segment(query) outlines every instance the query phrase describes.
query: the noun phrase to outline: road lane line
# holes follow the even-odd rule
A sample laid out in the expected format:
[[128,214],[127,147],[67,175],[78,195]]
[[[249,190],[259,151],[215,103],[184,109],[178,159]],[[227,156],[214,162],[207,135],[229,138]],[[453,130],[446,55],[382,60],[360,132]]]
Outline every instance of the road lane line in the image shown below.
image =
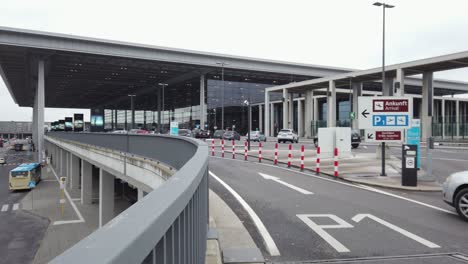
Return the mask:
[[[442,158],[438,158],[434,157],[431,159],[436,160],[449,161],[453,161],[466,162],[466,160],[458,159]],[[421,159],[426,159],[426,157],[421,157]]]
[[209,174],[229,191],[238,201],[247,212],[254,223],[263,239],[265,247],[271,256],[280,256],[280,253],[273,239],[265,226],[261,220],[255,212],[241,196],[233,189],[227,184],[214,174],[213,172],[209,171]]
[[[254,164],[259,165],[266,166],[278,169],[284,170],[303,175],[310,177],[319,179],[351,187],[368,191],[377,193],[399,199],[414,203],[423,206],[443,212],[448,213],[454,215],[458,215],[454,212],[435,206],[425,203],[412,199],[401,196],[376,189],[371,187],[359,184],[353,184],[336,180],[338,179],[329,179],[324,177],[293,170],[293,169],[284,168],[279,166],[262,163],[261,164],[253,162],[247,161],[247,162]],[[218,157],[212,157],[210,158],[223,159]],[[233,160],[239,162],[246,162],[245,161]]]
[[283,185],[292,189],[298,192],[306,195],[310,195],[313,194],[313,193],[309,191],[293,185],[288,183],[281,180],[277,177],[262,173],[259,172],[259,173],[264,179],[268,180],[272,180]]
[[19,209],[19,203],[15,203],[13,206],[12,210],[15,211]]
[[9,206],[8,204],[4,204],[2,207],[1,212],[4,212],[8,210]]

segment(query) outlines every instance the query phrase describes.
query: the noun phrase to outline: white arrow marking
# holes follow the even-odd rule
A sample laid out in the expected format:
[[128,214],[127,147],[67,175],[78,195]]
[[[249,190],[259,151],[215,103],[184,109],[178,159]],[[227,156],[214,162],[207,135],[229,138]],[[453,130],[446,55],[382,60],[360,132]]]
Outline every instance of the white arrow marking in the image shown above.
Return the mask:
[[363,219],[367,217],[391,229],[401,234],[422,244],[430,248],[440,248],[440,246],[429,241],[423,238],[403,229],[388,222],[373,215],[369,214],[358,214],[352,218],[353,221],[357,223],[359,222]]
[[313,193],[309,191],[295,186],[285,182],[281,180],[277,177],[262,173],[258,173],[265,179],[268,180],[272,180],[283,185],[288,187],[294,190],[306,195],[310,195],[313,194]]

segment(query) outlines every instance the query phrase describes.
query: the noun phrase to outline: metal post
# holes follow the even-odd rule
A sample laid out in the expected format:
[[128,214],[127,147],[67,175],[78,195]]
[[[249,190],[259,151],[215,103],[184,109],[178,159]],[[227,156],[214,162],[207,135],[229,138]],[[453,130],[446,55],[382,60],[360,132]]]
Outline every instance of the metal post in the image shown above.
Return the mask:
[[252,129],[251,128],[251,106],[249,102],[248,107],[248,149],[250,152],[250,134]]
[[130,97],[131,101],[131,119],[132,117],[131,125],[131,129],[135,129],[135,114],[134,97],[137,95],[127,95]]

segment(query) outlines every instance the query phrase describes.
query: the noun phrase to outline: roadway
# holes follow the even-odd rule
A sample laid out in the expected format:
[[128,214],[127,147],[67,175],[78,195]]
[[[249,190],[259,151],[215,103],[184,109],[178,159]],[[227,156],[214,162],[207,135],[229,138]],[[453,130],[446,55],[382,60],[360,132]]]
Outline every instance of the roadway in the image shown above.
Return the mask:
[[[267,162],[261,163],[211,157],[209,166],[211,173],[210,186],[233,210],[239,217],[262,251],[267,261],[274,262],[305,262],[323,260],[336,260],[338,264],[344,259],[351,259],[358,263],[368,259],[372,263],[463,263],[461,259],[455,258],[451,252],[459,252],[468,255],[468,235],[465,231],[468,225],[456,216],[453,209],[441,201],[440,193],[414,193],[380,190],[307,173],[301,173],[294,169],[274,166]],[[233,189],[257,215],[271,237],[273,243],[265,244],[267,235],[259,231],[258,221],[254,221],[237,197],[227,190],[226,185]],[[275,247],[280,254],[275,254]]]
[[0,257],[0,263],[32,263],[37,250],[47,228],[49,223],[47,219],[42,218],[25,211],[21,210],[20,202],[29,191],[22,191],[10,192],[8,186],[9,171],[18,165],[33,160],[33,156],[31,152],[15,152],[4,148],[0,150],[0,155],[7,155],[7,165],[0,165]]

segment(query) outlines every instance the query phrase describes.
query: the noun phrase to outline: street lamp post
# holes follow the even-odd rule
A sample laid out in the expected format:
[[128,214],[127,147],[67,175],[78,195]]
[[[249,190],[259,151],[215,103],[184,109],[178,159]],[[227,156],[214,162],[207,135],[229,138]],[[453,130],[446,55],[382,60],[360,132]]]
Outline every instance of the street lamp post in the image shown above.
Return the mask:
[[222,75],[222,88],[221,105],[221,116],[222,114],[221,121],[221,129],[225,130],[224,129],[224,99],[225,89],[224,72],[224,66],[229,65],[228,63],[222,62],[216,62],[217,65],[221,65]]
[[250,141],[251,125],[251,106],[248,100],[245,100],[244,103],[248,108],[248,128],[247,139],[248,149],[250,152]]
[[[164,101],[165,97],[165,93],[164,95],[165,89],[165,87],[169,85],[166,83],[159,83],[158,85],[162,86],[162,118],[161,123],[165,122],[164,121],[165,103]],[[160,129],[159,129],[160,134],[164,133],[163,132],[163,129],[161,124],[159,124]]]
[[[372,5],[380,7],[382,7],[383,15],[383,21],[382,42],[382,92],[384,92],[385,88],[385,12],[386,8],[392,8],[396,7],[394,5],[390,5],[383,2],[376,2]],[[385,169],[385,142],[382,142],[381,156],[382,162],[382,167],[381,176],[386,176]]]

